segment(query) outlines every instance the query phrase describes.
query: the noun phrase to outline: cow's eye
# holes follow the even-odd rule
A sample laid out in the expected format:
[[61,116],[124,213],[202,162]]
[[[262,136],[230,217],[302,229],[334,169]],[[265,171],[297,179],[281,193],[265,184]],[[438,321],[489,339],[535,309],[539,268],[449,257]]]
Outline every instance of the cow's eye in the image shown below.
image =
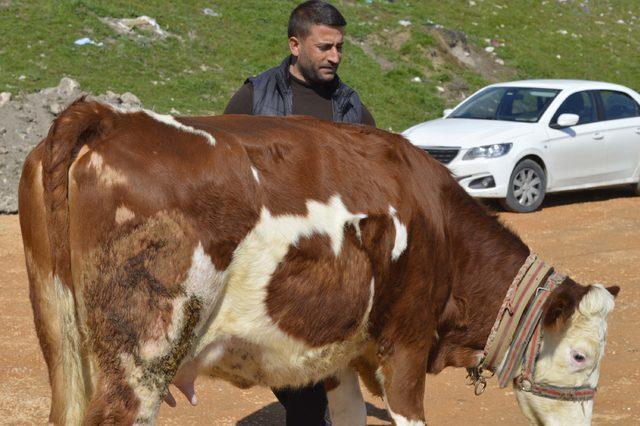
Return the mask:
[[586,355],[580,352],[573,350],[571,352],[572,359],[578,364],[581,364],[585,362],[587,357],[586,356]]

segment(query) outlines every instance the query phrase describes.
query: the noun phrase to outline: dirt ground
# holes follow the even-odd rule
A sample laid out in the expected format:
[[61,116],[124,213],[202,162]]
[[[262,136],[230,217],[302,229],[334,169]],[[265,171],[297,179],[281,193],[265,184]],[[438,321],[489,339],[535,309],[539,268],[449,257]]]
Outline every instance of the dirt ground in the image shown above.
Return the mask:
[[[637,386],[640,379],[640,324],[640,197],[631,197],[621,190],[606,190],[552,196],[541,211],[525,215],[501,213],[501,218],[515,230],[531,248],[562,271],[584,284],[600,282],[619,285],[622,289],[609,322],[609,335],[595,407],[594,424],[640,425],[640,399]],[[0,424],[44,424],[47,420],[50,398],[46,370],[36,339],[28,297],[28,289],[18,220],[18,216],[0,216],[0,414]],[[158,421],[159,425],[260,425],[283,424],[283,411],[269,390],[256,388],[242,391],[226,384],[203,378],[196,383],[199,405],[193,408],[183,399],[179,399],[177,408],[162,407]],[[428,422],[435,425],[447,424],[454,425],[524,424],[512,391],[499,389],[493,380],[483,395],[477,398],[470,387],[465,386],[465,371],[450,369],[437,376],[428,376],[425,403]],[[373,425],[391,424],[380,400],[367,395],[369,423]]]

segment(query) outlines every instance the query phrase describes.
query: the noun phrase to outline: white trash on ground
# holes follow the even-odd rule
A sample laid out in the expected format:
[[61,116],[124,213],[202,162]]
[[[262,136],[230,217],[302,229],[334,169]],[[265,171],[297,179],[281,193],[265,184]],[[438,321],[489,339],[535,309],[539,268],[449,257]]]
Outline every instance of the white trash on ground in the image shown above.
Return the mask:
[[113,29],[118,33],[124,35],[131,35],[135,34],[135,29],[148,32],[156,38],[164,39],[171,35],[170,33],[162,29],[155,19],[144,15],[136,18],[117,18],[105,17],[99,18],[101,21]]

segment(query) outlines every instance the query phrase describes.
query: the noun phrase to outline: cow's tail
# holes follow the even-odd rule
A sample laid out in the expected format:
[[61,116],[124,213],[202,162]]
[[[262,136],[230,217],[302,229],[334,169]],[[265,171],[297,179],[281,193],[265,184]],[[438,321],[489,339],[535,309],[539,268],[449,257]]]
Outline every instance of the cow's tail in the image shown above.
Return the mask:
[[84,343],[86,337],[81,329],[78,313],[78,295],[72,279],[69,234],[69,209],[68,196],[69,170],[82,145],[89,142],[107,130],[113,123],[113,119],[117,113],[110,108],[95,102],[87,102],[83,96],[77,100],[58,116],[51,127],[44,144],[42,163],[42,180],[44,195],[46,225],[49,240],[53,272],[53,285],[46,292],[48,310],[55,313],[47,318],[49,328],[55,332],[56,349],[49,366],[52,383],[53,399],[52,404],[59,404],[59,407],[52,407],[52,413],[57,412],[59,417],[52,421],[68,424],[82,424],[86,407],[91,393],[92,383],[88,358]]
[[111,127],[116,112],[110,108],[96,102],[87,102],[84,96],[74,102],[56,118],[45,141],[43,160],[43,176],[44,198],[48,230],[54,267],[54,274],[60,277],[66,285],[73,287],[71,277],[69,238],[68,193],[69,169],[81,146],[106,131]]

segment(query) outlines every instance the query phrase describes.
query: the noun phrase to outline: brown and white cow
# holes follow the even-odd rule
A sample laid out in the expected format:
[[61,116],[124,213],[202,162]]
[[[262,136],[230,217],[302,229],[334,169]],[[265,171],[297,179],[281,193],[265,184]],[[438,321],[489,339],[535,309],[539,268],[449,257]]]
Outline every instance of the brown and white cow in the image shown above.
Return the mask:
[[[447,366],[476,367],[506,290],[530,252],[523,242],[471,200],[441,165],[397,135],[367,127],[331,123],[303,117],[281,118],[238,116],[175,118],[146,111],[124,112],[80,98],[56,119],[48,135],[27,157],[19,189],[19,209],[36,329],[48,369],[52,390],[51,421],[58,424],[153,423],[163,397],[173,403],[168,387],[172,382],[195,404],[194,381],[199,374],[219,377],[238,386],[298,386],[325,379],[334,424],[365,424],[366,416],[355,370],[373,391],[384,397],[396,425],[422,425],[425,372],[437,373]],[[545,308],[546,333],[535,376],[562,387],[597,383],[606,329],[606,316],[613,307],[613,296],[599,285],[583,287],[568,278],[553,294]],[[593,404],[549,400],[526,394],[517,397],[530,421],[548,424],[589,423]]]

